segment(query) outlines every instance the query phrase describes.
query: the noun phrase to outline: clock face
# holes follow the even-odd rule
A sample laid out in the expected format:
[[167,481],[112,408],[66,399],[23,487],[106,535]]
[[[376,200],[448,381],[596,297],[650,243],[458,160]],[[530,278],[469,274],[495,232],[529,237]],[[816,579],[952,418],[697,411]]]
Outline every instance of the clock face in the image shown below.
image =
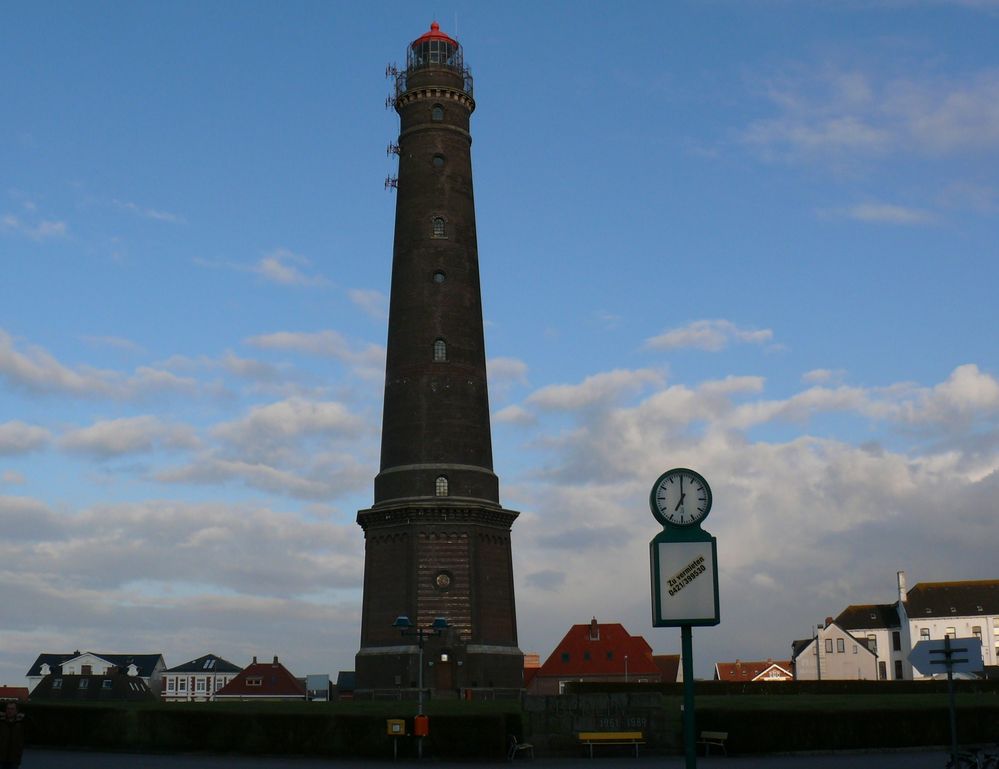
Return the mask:
[[677,468],[666,472],[655,482],[650,497],[650,506],[654,516],[662,525],[689,526],[700,523],[711,509],[712,497],[709,485],[701,475],[689,469]]

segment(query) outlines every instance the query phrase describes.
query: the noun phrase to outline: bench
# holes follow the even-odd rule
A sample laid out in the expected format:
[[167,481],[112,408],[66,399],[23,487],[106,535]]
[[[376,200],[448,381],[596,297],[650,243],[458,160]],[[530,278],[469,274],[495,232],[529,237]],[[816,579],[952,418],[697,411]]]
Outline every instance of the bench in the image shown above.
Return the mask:
[[633,745],[636,759],[638,755],[638,746],[645,743],[642,732],[617,731],[611,732],[593,731],[589,732],[579,732],[577,736],[578,741],[589,747],[589,757],[593,759],[593,749],[595,745]]
[[726,743],[728,738],[728,732],[712,731],[702,731],[697,744],[704,745],[705,752],[705,756],[709,755],[711,746],[720,747],[725,755],[727,755]]
[[532,743],[521,743],[515,735],[510,735],[509,740],[508,761],[513,761],[518,753],[523,752],[529,755],[533,761],[534,756],[534,748]]

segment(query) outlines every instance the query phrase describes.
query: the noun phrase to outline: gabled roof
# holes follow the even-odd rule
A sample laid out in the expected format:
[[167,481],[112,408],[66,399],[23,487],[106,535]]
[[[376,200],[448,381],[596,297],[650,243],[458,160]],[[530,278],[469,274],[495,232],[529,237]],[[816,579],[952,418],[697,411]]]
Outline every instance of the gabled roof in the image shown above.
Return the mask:
[[816,640],[813,637],[808,639],[797,639],[792,641],[792,656],[791,660],[792,664],[796,658]]
[[208,654],[196,659],[166,670],[165,673],[200,673],[204,674],[217,673],[238,673],[242,668],[216,655]]
[[304,683],[291,674],[278,660],[276,655],[271,663],[258,663],[255,657],[252,663],[215,694],[216,699],[227,697],[262,697],[305,698],[306,694]]
[[849,631],[863,629],[895,629],[900,627],[899,615],[895,604],[872,604],[870,605],[850,605],[836,617],[835,622],[841,627]]
[[681,662],[681,655],[677,654],[663,654],[661,655],[653,655],[653,661],[659,669],[662,677],[662,682],[674,682],[678,681]]
[[41,653],[25,675],[29,677],[42,676],[41,668],[43,664],[48,664],[52,672],[59,672],[59,667],[66,662],[86,654],[91,654],[109,662],[125,672],[130,664],[136,665],[139,676],[147,678],[152,676],[158,664],[163,664],[163,658],[161,654],[111,654],[76,651],[72,653],[55,654],[49,653]]
[[143,701],[152,699],[153,695],[142,676],[130,676],[120,671],[107,675],[64,675],[56,673],[45,676],[31,693],[30,700],[91,701]]
[[337,690],[342,693],[347,692],[353,692],[356,685],[356,671],[339,671],[337,675],[336,686]]
[[992,615],[999,614],[999,580],[918,583],[907,592],[906,611],[910,619],[915,620],[925,616],[938,617]]
[[631,636],[620,623],[596,623],[595,618],[591,623],[573,625],[538,671],[537,676],[542,677],[625,676],[626,657],[628,676],[660,676],[660,670],[653,660],[651,647],[642,636]]
[[767,660],[763,661],[745,661],[737,660],[733,662],[720,662],[715,665],[715,680],[726,681],[754,681],[766,679],[772,671],[785,678],[793,678],[790,660],[782,661]]

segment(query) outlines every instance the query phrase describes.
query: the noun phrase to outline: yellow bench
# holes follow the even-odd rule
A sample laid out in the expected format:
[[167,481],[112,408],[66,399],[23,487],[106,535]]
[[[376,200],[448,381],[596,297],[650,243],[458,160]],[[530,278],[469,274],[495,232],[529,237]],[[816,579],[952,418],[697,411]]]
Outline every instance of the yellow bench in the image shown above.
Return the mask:
[[705,749],[705,756],[709,755],[711,746],[720,747],[727,756],[726,744],[728,737],[728,732],[712,731],[701,731],[698,743],[704,745]]
[[590,759],[592,759],[594,745],[633,745],[636,759],[638,755],[638,746],[645,743],[642,732],[626,731],[590,731],[588,732],[579,732],[577,736],[579,742],[588,746]]

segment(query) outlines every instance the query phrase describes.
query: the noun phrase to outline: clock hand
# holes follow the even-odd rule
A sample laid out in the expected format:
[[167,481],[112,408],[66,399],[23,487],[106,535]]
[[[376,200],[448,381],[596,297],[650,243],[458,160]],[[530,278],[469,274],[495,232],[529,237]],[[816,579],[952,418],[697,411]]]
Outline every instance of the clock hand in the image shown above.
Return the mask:
[[683,504],[685,493],[681,493],[680,499],[674,509],[674,511],[676,511],[680,509]]

